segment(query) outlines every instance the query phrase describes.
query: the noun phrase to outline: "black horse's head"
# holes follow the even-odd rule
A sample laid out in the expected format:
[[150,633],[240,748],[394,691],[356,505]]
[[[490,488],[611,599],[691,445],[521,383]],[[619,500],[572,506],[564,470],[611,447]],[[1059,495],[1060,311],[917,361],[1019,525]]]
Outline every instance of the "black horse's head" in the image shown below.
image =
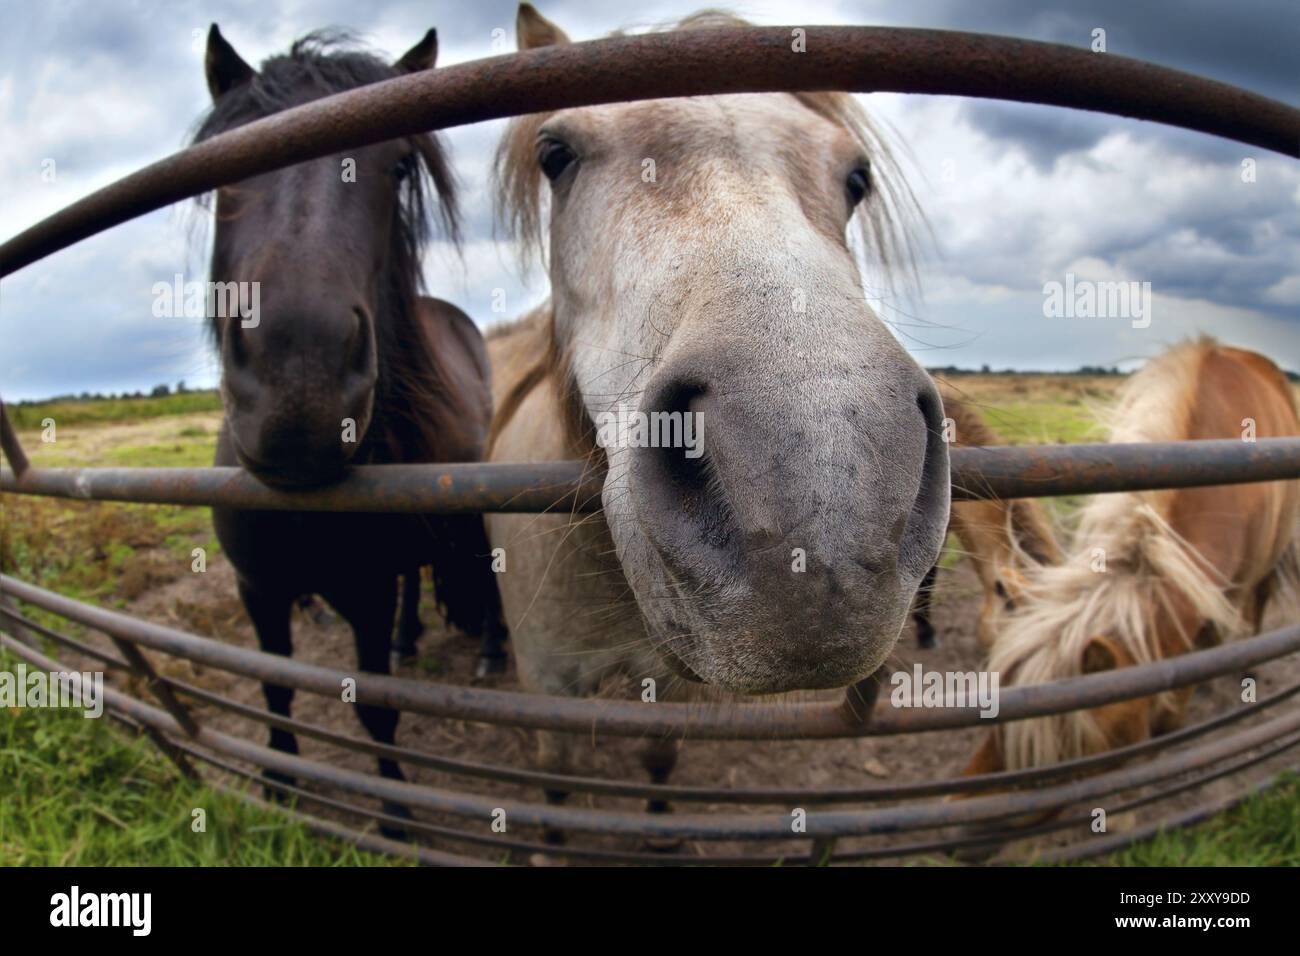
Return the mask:
[[[427,237],[432,186],[445,224],[454,234],[456,222],[451,174],[436,137],[425,134],[362,147],[257,176],[218,190],[208,305],[223,368],[222,391],[229,439],[240,462],[263,481],[280,486],[314,485],[338,479],[395,391],[419,387],[421,350],[412,337],[422,246]],[[249,122],[330,94],[433,67],[438,42],[433,30],[393,65],[349,47],[341,35],[316,33],[295,42],[288,54],[268,59],[254,71],[212,25],[208,39],[205,74],[215,104],[195,135],[196,142]]]

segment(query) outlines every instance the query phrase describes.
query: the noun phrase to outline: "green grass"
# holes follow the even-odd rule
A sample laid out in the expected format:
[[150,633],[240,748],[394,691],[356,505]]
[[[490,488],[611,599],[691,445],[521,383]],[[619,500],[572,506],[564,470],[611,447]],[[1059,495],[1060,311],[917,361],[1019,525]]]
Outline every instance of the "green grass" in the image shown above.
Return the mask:
[[1096,425],[1092,409],[1084,402],[1062,402],[1036,403],[1031,400],[1001,404],[986,416],[991,424],[1009,444],[1024,444],[1097,442],[1105,440]]
[[[212,436],[202,441],[180,441],[164,444],[154,444],[106,450],[103,467],[187,467],[204,468],[212,466],[214,458]],[[177,434],[183,435],[197,431],[188,427]],[[204,435],[208,433],[199,431]]]
[[[254,806],[186,778],[146,739],[136,737],[107,719],[84,719],[79,711],[0,709],[0,865],[73,866],[267,866],[399,865],[403,862],[367,853],[339,841],[323,839],[274,810]],[[205,810],[206,832],[192,831],[193,810]],[[12,669],[17,660],[0,652],[0,669]]]
[[1275,786],[1225,813],[1192,828],[1162,833],[1155,838],[1103,859],[1101,865],[1126,866],[1300,866],[1300,777],[1289,773]]
[[41,429],[43,419],[53,418],[58,426],[82,424],[122,422],[190,413],[221,411],[221,400],[215,389],[156,397],[128,398],[108,400],[69,400],[5,405],[15,429]]
[[[210,558],[218,549],[207,507],[161,506],[0,495],[0,569],[35,583],[93,603],[122,604],[150,588],[190,572],[192,548],[205,547]],[[164,422],[139,428],[135,418],[156,419],[163,415],[188,415],[218,401],[215,393],[188,393],[167,398],[92,402],[52,403],[15,409],[38,417],[53,411],[61,429],[57,442],[41,443],[38,431],[22,435],[35,467],[207,467],[213,462],[217,430],[195,423],[180,427]],[[63,403],[81,413],[91,411],[102,418],[75,427],[78,417],[57,417]]]

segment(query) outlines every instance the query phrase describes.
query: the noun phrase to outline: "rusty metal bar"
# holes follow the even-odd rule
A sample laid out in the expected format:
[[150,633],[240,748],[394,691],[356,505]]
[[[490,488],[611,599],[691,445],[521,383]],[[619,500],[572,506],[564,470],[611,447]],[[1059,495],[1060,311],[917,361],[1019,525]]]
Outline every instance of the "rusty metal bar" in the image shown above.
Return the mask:
[[1106,443],[1024,446],[1009,448],[987,447],[952,448],[953,500],[984,498],[1006,499],[1209,486],[1300,478],[1300,438],[1286,437],[1247,442],[1232,439],[1150,443]]
[[148,689],[189,736],[197,736],[198,725],[188,710],[175,696],[170,686],[160,677],[144,655],[136,646],[128,641],[109,635],[111,640],[127,662],[130,668],[145,684]]
[[488,861],[457,855],[396,841],[374,834],[360,832],[340,824],[294,810],[284,806],[257,798],[249,794],[218,783],[213,788],[255,807],[276,812],[320,835],[350,843],[361,849],[377,854],[409,859],[426,866],[484,867],[493,865]]
[[[130,666],[123,660],[31,620],[16,610],[4,594],[0,590],[0,618],[8,620],[15,630],[24,629],[43,636],[76,653],[88,656],[105,665],[122,670],[130,670]],[[40,649],[38,641],[30,644],[34,649]]]
[[[837,852],[834,862],[860,862],[926,853],[942,853],[978,846],[994,846],[1088,825],[1092,819],[1090,815],[1072,817],[1063,816],[1037,824],[1001,830],[965,831],[972,835],[919,841],[887,847],[854,848]],[[1201,774],[1170,787],[1131,799],[1114,806],[1110,813],[1117,815],[1165,800],[1274,758],[1300,744],[1300,735],[1245,759],[1216,763],[1212,772]],[[1276,776],[1248,792],[1255,793],[1278,781]],[[1015,862],[1048,862],[1043,856]]]
[[272,489],[241,468],[147,468],[31,469],[21,480],[6,469],[0,471],[0,491],[64,498],[198,506],[216,505],[257,510],[332,511],[397,513],[472,513],[491,510],[524,512],[598,510],[602,478],[582,484],[584,467],[576,461],[521,465],[505,464],[399,465],[363,466],[351,469],[347,478],[336,484],[317,489],[289,492]]
[[165,205],[284,166],[384,140],[496,118],[562,108],[669,97],[742,92],[833,90],[956,95],[1064,106],[1154,121],[1220,136],[1292,156],[1300,155],[1300,111],[1286,104],[1198,76],[1119,56],[1056,44],[971,33],[895,28],[805,26],[806,52],[792,51],[792,27],[749,27],[655,33],[560,45],[420,72],[322,99],[254,122],[171,155],[73,203],[0,246],[0,277],[87,237]]
[[[447,773],[566,791],[577,791],[649,800],[768,804],[873,802],[1012,789],[1095,771],[1173,747],[1276,706],[1300,694],[1299,682],[1251,704],[1142,742],[1069,761],[1031,769],[890,786],[826,788],[811,791],[804,788],[724,788],[630,782],[476,763],[382,743],[349,735],[232,700],[174,678],[160,677],[167,685],[197,701],[207,703],[267,726],[311,737],[348,750],[408,763]],[[120,668],[127,664],[96,651],[67,636],[0,608],[0,615],[26,625],[77,653],[89,654]]]
[[[148,468],[32,469],[21,479],[8,470],[0,470],[0,491],[66,498],[199,506],[216,505],[256,510],[336,511],[427,513],[598,511],[603,480],[580,461],[523,464],[489,463],[359,466],[342,481],[324,488],[292,492],[273,489],[239,468]],[[1038,497],[1231,484],[1300,478],[1300,437],[1259,439],[1255,442],[1223,440],[1120,444],[1093,444],[954,448],[951,452],[953,499]]]
[[[840,837],[940,827],[956,823],[995,821],[1028,811],[1051,809],[1211,767],[1210,780],[1229,771],[1223,763],[1238,753],[1273,744],[1270,752],[1250,760],[1251,764],[1300,743],[1300,713],[1275,720],[1212,745],[1163,758],[1135,771],[1118,771],[1075,783],[1035,792],[987,797],[954,803],[938,802],[915,808],[900,807],[881,811],[843,811],[808,817],[812,839],[824,843]],[[517,821],[522,809],[528,826],[552,825],[590,832],[633,833],[651,832],[702,839],[790,839],[784,815],[775,821],[748,814],[696,814],[664,820],[661,815],[576,810],[506,802],[507,813]],[[478,816],[494,801],[389,781],[327,767],[205,730],[195,742],[265,768],[274,769],[367,796],[396,800],[460,816]],[[105,699],[113,714],[163,733],[179,733],[180,727],[168,714],[108,687]],[[39,667],[58,667],[58,663],[0,634],[0,642]],[[999,842],[1016,838],[1020,831],[1006,830],[962,838],[955,844]],[[1168,796],[1190,786],[1186,783],[1175,785]],[[879,848],[885,855],[898,855],[895,848]],[[1156,796],[1140,798],[1134,805],[1160,798]],[[862,857],[860,851],[839,857]],[[353,807],[354,812],[368,813],[364,808]],[[754,830],[760,820],[768,825]]]
[[[1027,827],[983,831],[976,834],[840,850],[827,858],[822,854],[758,853],[743,855],[675,856],[643,852],[612,850],[568,844],[558,846],[477,833],[419,821],[398,819],[378,811],[276,781],[261,781],[256,774],[182,742],[179,746],[193,757],[252,782],[262,782],[281,793],[370,820],[400,826],[427,835],[500,850],[539,853],[570,859],[587,859],[601,862],[685,866],[766,866],[780,863],[808,866],[830,863],[861,862],[947,852],[979,846],[996,846],[1089,824],[1091,816],[1061,817]],[[1276,757],[1300,744],[1300,736],[1295,736],[1254,755],[1214,765],[1213,771],[1116,805],[1111,812],[1113,816],[1168,799]],[[1248,792],[1254,794],[1277,781],[1275,777]],[[1126,845],[1121,839],[1116,846]]]
[[[346,672],[221,643],[77,601],[0,574],[0,587],[21,599],[89,627],[167,653],[260,680],[335,698],[343,678],[354,678],[359,702],[442,717],[539,729],[638,737],[649,734],[707,739],[785,739],[848,737],[899,734],[991,724],[975,707],[932,709],[898,709],[882,704],[866,726],[845,713],[842,701],[774,705],[740,704],[705,706],[663,703],[648,707],[638,701],[554,698],[509,691],[418,682],[361,672]],[[1000,692],[998,721],[1016,720],[1086,708],[1181,687],[1258,664],[1300,648],[1300,625],[1150,664],[1027,687],[1014,687]]]
[[[1063,830],[1088,822],[1091,817],[1055,819],[1036,825],[893,845],[841,850],[825,861],[821,855],[761,854],[676,858],[658,854],[600,849],[569,845],[557,846],[470,832],[413,820],[402,820],[377,811],[275,781],[261,781],[276,791],[328,807],[438,837],[507,850],[600,861],[665,865],[705,865],[710,866],[791,864],[816,865],[821,862],[858,862],[939,853],[976,846],[994,846]],[[1267,761],[1300,744],[1300,736],[1294,736],[1253,755],[1212,765],[1212,771],[1159,791],[1117,804],[1112,813],[1119,814],[1161,801]],[[197,759],[251,781],[260,781],[257,775],[181,741],[176,745]]]
[[9,462],[14,474],[21,478],[29,467],[29,461],[5,408],[4,402],[0,400],[0,452]]
[[190,755],[212,766],[242,778],[270,788],[277,793],[384,824],[405,829],[413,833],[475,845],[503,852],[540,853],[566,858],[592,860],[607,863],[663,864],[676,862],[704,865],[768,865],[783,861],[782,856],[686,858],[679,861],[657,853],[610,850],[572,845],[554,845],[463,830],[418,820],[399,818],[382,812],[274,780],[262,780],[255,773],[190,745],[180,744]]
[[10,618],[13,631],[15,637],[34,649],[39,649],[39,643],[32,634],[32,629],[25,620],[18,614],[11,598],[0,587],[0,613]]
[[[790,818],[783,813],[702,813],[652,814],[553,806],[497,799],[385,779],[320,764],[263,747],[203,727],[195,741],[224,754],[278,772],[364,796],[481,821],[485,829],[499,807],[513,824],[578,831],[709,840],[791,840]],[[805,837],[822,839],[890,833],[1000,820],[1026,813],[1052,811],[1076,802],[1142,786],[1197,770],[1300,731],[1299,712],[1275,719],[1214,742],[1144,764],[1038,790],[870,810],[834,810],[807,814]],[[142,724],[173,734],[180,728],[168,714],[106,686],[105,702]],[[43,666],[56,663],[10,639],[0,638],[21,656]]]

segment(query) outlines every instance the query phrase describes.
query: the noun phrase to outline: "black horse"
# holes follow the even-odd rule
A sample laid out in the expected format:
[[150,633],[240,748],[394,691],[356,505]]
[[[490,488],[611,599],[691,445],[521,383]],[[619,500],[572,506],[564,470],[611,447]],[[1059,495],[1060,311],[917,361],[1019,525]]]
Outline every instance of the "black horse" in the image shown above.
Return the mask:
[[[435,202],[451,235],[457,230],[452,176],[435,136],[420,135],[364,147],[248,179],[217,191],[212,282],[258,284],[254,310],[214,316],[211,325],[222,362],[223,422],[215,464],[241,465],[268,485],[287,489],[315,486],[340,480],[350,463],[471,461],[480,458],[490,419],[489,367],[482,338],[470,318],[447,303],[419,296],[420,257]],[[290,608],[302,595],[322,595],[353,627],[360,670],[388,674],[399,576],[406,580],[401,647],[418,633],[419,567],[432,565],[436,597],[449,623],[482,640],[483,661],[498,669],[504,653],[499,598],[481,516],[268,512],[213,508],[216,533],[236,570],[239,592],[264,651],[291,654]],[[311,34],[253,71],[213,25],[208,36],[205,73],[215,104],[195,135],[196,141],[319,97],[434,66],[437,43],[433,30],[394,65],[348,47],[341,35]],[[399,714],[386,708],[357,704],[358,716],[376,742],[393,743]],[[293,690],[267,683],[263,689],[271,712],[289,715]],[[297,738],[287,730],[271,729],[271,747],[296,754]],[[379,759],[383,776],[403,779],[396,761]],[[405,807],[388,805],[388,813],[408,817]]]

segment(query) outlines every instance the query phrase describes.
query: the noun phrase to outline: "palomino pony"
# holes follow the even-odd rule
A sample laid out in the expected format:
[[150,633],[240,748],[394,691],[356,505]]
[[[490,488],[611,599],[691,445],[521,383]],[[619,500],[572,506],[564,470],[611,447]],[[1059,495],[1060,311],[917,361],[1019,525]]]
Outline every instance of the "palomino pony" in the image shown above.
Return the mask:
[[[897,257],[893,212],[905,197],[887,154],[851,96],[834,93],[712,96],[609,105],[527,116],[511,123],[498,153],[498,175],[509,219],[527,245],[540,242],[544,190],[549,193],[550,302],[489,339],[497,412],[488,458],[504,462],[584,458],[603,479],[602,511],[578,519],[568,514],[489,516],[491,543],[507,552],[501,593],[522,682],[528,689],[555,694],[593,695],[605,677],[631,677],[639,696],[661,699],[681,680],[745,694],[843,686],[875,671],[892,651],[919,582],[936,559],[948,520],[949,482],[939,397],[932,382],[870,310],[845,234],[856,212],[864,217],[870,254],[886,264]],[[620,412],[700,425],[698,446],[598,437]],[[562,31],[524,3],[516,26],[521,50],[569,42]],[[644,760],[654,780],[665,780],[676,759],[675,746],[656,740]],[[543,766],[567,766],[567,738],[545,733],[540,740]],[[729,29],[739,21],[708,13],[686,19],[677,29]]]
[[[1008,618],[990,653],[989,669],[1000,674],[1002,686],[1035,684],[1169,658],[1205,643],[1225,641],[1259,630],[1266,604],[1281,583],[1295,584],[1300,514],[1300,480],[1097,496],[1085,507],[1067,560],[1033,570],[1025,582],[1024,600]],[[1296,403],[1286,378],[1269,359],[1204,338],[1177,346],[1151,361],[1125,384],[1115,413],[1111,442],[1241,438],[1245,419],[1253,420],[1258,438],[1300,435]],[[986,739],[967,770],[971,774],[1042,766],[1128,745],[1178,727],[1192,690],[1184,689],[1078,712],[999,725]]]
[[[978,622],[978,638],[983,648],[991,647],[1004,613],[1013,610],[1021,597],[1024,574],[1035,565],[1060,563],[1062,552],[1044,507],[1035,499],[957,501],[952,505],[949,530],[956,534],[965,555],[969,556],[982,585],[983,601]],[[937,381],[946,419],[952,422],[949,446],[985,447],[1003,444],[1002,439],[987,423],[977,408],[948,383]],[[938,570],[937,565],[928,572],[919,589],[913,612],[919,647],[930,648],[936,645],[934,628],[929,618],[932,594]]]
[[[373,145],[255,177],[218,192],[211,273],[214,281],[260,283],[260,316],[252,323],[238,315],[212,318],[223,369],[221,389],[225,411],[215,464],[240,464],[268,485],[290,488],[319,485],[341,479],[349,463],[462,461],[480,458],[490,419],[489,369],[482,339],[470,318],[448,303],[419,297],[420,253],[428,233],[429,184],[435,186],[447,225],[455,229],[451,176],[437,140],[425,135]],[[484,638],[485,652],[501,656],[499,601],[481,517],[274,512],[213,508],[216,531],[236,571],[239,591],[264,651],[291,654],[290,609],[303,594],[322,595],[353,627],[361,670],[388,673],[398,576],[406,573],[408,607],[403,620],[409,636],[421,565],[432,564],[436,595],[450,624]],[[322,96],[433,66],[437,51],[433,30],[393,66],[367,54],[341,49],[336,39],[313,34],[254,71],[212,26],[205,67],[214,105],[197,134],[196,141]],[[375,740],[392,745],[398,718],[395,711],[358,703],[357,715]],[[263,688],[270,711],[288,716],[293,690],[269,684]],[[271,746],[295,754],[298,742],[287,730],[271,729]],[[380,759],[383,776],[403,777],[395,761]]]

